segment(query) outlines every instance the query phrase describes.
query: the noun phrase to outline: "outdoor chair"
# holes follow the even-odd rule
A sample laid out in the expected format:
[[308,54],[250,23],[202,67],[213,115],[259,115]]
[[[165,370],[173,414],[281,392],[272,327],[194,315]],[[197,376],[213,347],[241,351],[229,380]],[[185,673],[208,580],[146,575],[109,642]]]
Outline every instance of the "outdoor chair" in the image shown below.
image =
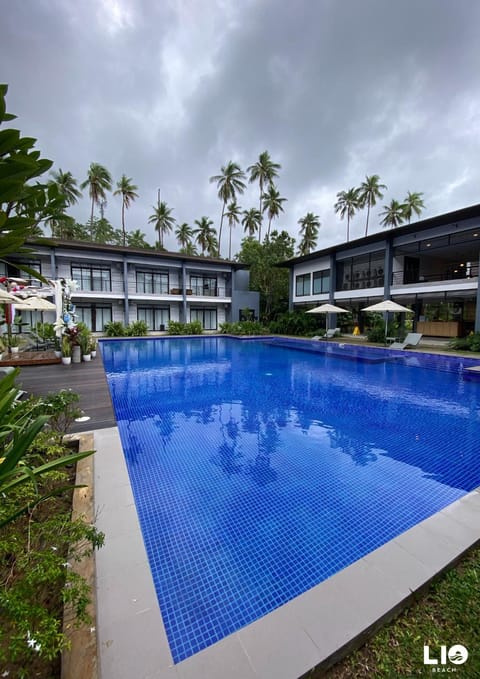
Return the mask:
[[413,347],[418,345],[423,335],[419,333],[408,333],[405,338],[402,342],[394,342],[388,347],[391,349],[396,349],[403,350],[409,347]]
[[24,333],[23,337],[26,341],[23,351],[29,351],[33,350],[40,351],[44,350],[53,349],[55,345],[53,341],[44,339],[34,331],[30,330],[28,332]]
[[316,336],[312,337],[312,340],[326,340],[331,339],[341,332],[339,328],[334,328],[336,329],[328,329],[325,334],[324,336]]

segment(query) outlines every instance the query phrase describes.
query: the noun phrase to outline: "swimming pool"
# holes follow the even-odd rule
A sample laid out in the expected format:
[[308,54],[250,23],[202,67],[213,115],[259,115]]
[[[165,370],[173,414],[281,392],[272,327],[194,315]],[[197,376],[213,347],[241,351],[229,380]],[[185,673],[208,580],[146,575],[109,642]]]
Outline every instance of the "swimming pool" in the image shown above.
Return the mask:
[[174,661],[180,661],[285,603],[480,485],[479,459],[480,409],[479,385],[462,380],[459,360],[442,360],[433,371],[436,358],[378,350],[371,353],[372,360],[345,360],[347,347],[334,344],[275,340],[243,340],[209,336],[205,338],[111,341],[101,344],[104,361],[150,565]]

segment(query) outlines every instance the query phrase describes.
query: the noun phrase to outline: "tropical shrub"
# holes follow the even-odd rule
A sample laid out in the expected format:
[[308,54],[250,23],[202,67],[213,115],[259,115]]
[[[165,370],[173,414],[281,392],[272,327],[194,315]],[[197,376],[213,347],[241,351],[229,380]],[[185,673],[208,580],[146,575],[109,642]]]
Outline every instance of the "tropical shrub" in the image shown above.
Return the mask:
[[136,337],[140,336],[144,336],[148,334],[148,327],[147,323],[143,320],[138,320],[130,323],[125,330],[125,334],[129,336],[134,336]]
[[[13,383],[18,370],[0,379],[0,538],[0,665],[4,675],[23,678],[37,676],[48,677],[59,676],[59,654],[69,644],[62,630],[64,604],[69,604],[73,618],[66,623],[88,622],[89,587],[86,582],[71,566],[103,544],[104,535],[81,520],[71,521],[71,493],[76,461],[93,452],[71,453],[62,443],[63,432],[68,426],[68,415],[73,416],[77,395],[72,392],[62,392],[58,395],[52,394],[45,398],[17,402],[18,390]],[[54,412],[51,420],[44,412]],[[61,417],[61,409],[65,408],[65,418]]]
[[185,323],[174,321],[170,321],[168,325],[168,335],[193,335],[202,334],[203,330],[202,325],[200,321],[196,320],[189,323]]
[[367,330],[367,335],[368,341],[375,343],[385,343],[385,323],[381,320],[377,320],[371,328]]
[[449,347],[456,350],[470,351],[475,352],[480,352],[480,333],[479,332],[475,333],[472,333],[465,337],[461,338],[455,338],[449,342]]
[[119,321],[110,321],[105,324],[104,329],[105,335],[108,337],[120,337],[125,336],[125,327],[123,323]]
[[268,331],[259,321],[246,320],[248,321],[230,322],[226,322],[220,325],[220,331],[222,334],[241,335],[263,335],[268,333]]
[[56,337],[53,323],[45,323],[37,322],[34,329],[38,336],[45,340],[51,341],[55,341]]
[[312,314],[307,314],[304,312],[290,312],[278,315],[275,321],[270,322],[269,329],[271,333],[280,334],[302,336],[310,336],[316,334],[321,334],[318,329],[319,325],[319,317]]

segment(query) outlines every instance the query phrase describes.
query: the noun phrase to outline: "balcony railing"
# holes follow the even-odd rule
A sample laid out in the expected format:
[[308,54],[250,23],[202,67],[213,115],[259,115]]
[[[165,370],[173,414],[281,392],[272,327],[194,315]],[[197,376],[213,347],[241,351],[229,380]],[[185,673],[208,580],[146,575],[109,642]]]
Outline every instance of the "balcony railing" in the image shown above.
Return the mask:
[[439,272],[428,274],[418,274],[411,272],[407,272],[403,271],[393,272],[392,279],[392,285],[399,285],[424,283],[459,280],[463,280],[478,277],[479,272],[479,268],[478,264],[472,264],[468,266],[450,268]]

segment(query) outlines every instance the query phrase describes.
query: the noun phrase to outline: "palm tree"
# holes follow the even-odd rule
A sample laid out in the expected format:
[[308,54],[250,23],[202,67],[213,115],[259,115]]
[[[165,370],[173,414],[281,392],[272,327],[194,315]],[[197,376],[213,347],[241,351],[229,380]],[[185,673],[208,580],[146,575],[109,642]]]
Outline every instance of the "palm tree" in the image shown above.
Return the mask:
[[315,247],[317,242],[318,232],[321,224],[318,216],[310,212],[297,221],[301,227],[300,232],[302,239],[299,245],[299,253],[301,256],[309,254]]
[[379,183],[380,179],[378,175],[374,175],[370,176],[366,176],[365,181],[360,185],[359,194],[360,207],[363,208],[367,205],[367,214],[365,236],[368,236],[368,227],[370,208],[376,205],[376,201],[383,198],[382,190],[387,188],[387,186]]
[[352,188],[347,191],[341,191],[336,194],[338,199],[334,206],[335,212],[340,214],[342,220],[347,216],[347,242],[349,242],[349,228],[350,220],[354,215],[356,211],[360,206],[359,189],[357,188]]
[[416,192],[412,193],[409,191],[404,201],[404,215],[408,222],[410,224],[413,213],[419,216],[425,207],[422,197],[424,195],[423,192]]
[[205,251],[213,257],[217,252],[213,249],[217,244],[216,232],[213,226],[213,221],[206,216],[202,216],[201,219],[194,222],[198,227],[193,233],[194,233],[196,241],[200,247],[203,255],[205,254]]
[[136,229],[136,230],[128,232],[126,236],[128,246],[131,247],[146,249],[152,249],[152,247],[146,240],[147,236],[140,229]]
[[190,241],[183,247],[178,251],[182,254],[194,256],[198,255],[197,249],[196,248],[194,244]]
[[221,174],[210,177],[210,183],[217,183],[218,192],[218,196],[222,201],[222,211],[220,224],[218,241],[219,245],[219,250],[218,254],[220,254],[221,240],[223,221],[226,205],[228,201],[235,201],[237,193],[242,194],[244,193],[246,186],[244,182],[246,176],[238,164],[230,160],[226,166],[221,167]]
[[51,183],[57,186],[59,192],[64,198],[67,206],[71,206],[77,203],[82,194],[80,190],[77,187],[77,181],[69,171],[63,172],[60,167],[57,172],[52,172],[51,174],[53,178]]
[[95,204],[99,204],[106,199],[106,192],[111,191],[112,185],[112,179],[108,170],[103,166],[97,163],[91,163],[88,171],[87,178],[80,186],[81,190],[88,186],[89,190],[89,194],[92,202],[90,221],[91,229],[93,225],[93,216]]
[[385,205],[383,211],[379,215],[385,217],[381,221],[382,226],[385,227],[389,226],[393,228],[397,227],[402,224],[405,219],[405,205],[396,200],[392,199],[390,205]]
[[248,210],[243,210],[243,217],[241,222],[244,227],[244,232],[248,232],[249,237],[253,237],[260,228],[261,222],[261,216],[260,211],[256,208],[251,208]]
[[132,179],[123,174],[120,181],[117,182],[117,189],[113,195],[122,195],[122,243],[124,247],[126,243],[125,216],[125,209],[129,208],[131,203],[139,196],[136,192],[138,187],[132,184]]
[[171,231],[176,221],[175,219],[171,214],[173,208],[168,207],[165,201],[159,201],[156,207],[153,206],[154,213],[148,218],[148,223],[153,223],[156,231],[158,231],[159,241],[159,249],[164,250],[163,239],[165,234]]
[[181,248],[186,248],[190,244],[193,235],[193,231],[191,227],[187,223],[183,223],[179,226],[178,226],[175,232],[175,235],[179,244]]
[[269,187],[262,197],[263,203],[263,209],[267,214],[269,218],[267,237],[271,236],[270,235],[271,222],[273,218],[277,218],[283,210],[282,203],[288,200],[281,197],[279,192],[274,184],[270,183]]
[[[260,154],[257,162],[246,169],[249,174],[249,183],[259,182],[259,211],[262,218],[263,211],[264,211],[262,202],[264,197],[264,188],[267,183],[272,184],[274,179],[279,176],[277,171],[281,169],[281,165],[272,161],[267,150],[266,150]],[[260,222],[259,233],[259,242],[261,239],[261,218]]]
[[224,213],[227,218],[229,226],[229,253],[228,258],[231,259],[231,247],[232,233],[232,229],[235,225],[239,223],[240,219],[240,208],[236,202],[237,201],[232,201],[227,207],[227,211]]

